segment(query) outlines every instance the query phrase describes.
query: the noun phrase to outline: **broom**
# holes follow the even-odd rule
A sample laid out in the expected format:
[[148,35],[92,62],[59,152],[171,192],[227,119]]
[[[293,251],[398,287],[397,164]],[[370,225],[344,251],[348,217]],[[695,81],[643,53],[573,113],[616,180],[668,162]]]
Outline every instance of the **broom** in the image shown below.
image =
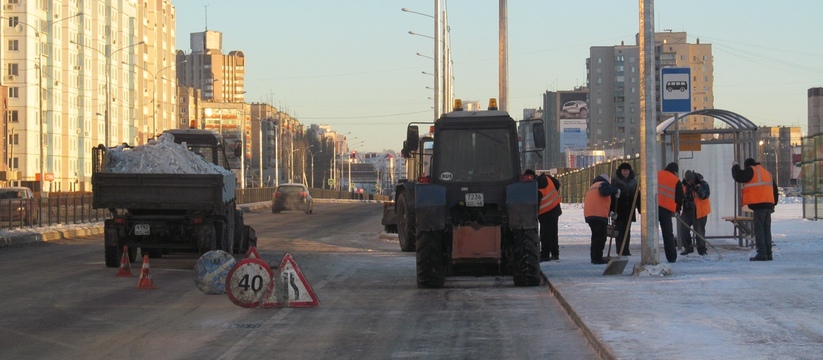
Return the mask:
[[[620,248],[617,252],[617,259],[610,259],[608,265],[604,271],[603,275],[617,275],[622,274],[628,262],[628,259],[622,259],[621,257],[626,245],[626,241],[629,231],[624,231],[622,242]],[[631,220],[634,215],[635,207],[639,193],[639,183],[635,191],[632,202],[630,214],[627,219],[628,222],[631,222]],[[627,222],[626,230],[630,226]]]

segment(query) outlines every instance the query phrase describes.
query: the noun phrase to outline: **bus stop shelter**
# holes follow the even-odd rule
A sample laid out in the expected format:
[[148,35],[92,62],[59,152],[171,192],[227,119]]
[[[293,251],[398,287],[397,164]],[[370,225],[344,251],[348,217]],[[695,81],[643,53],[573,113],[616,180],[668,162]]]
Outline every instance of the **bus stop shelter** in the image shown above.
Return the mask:
[[[706,238],[737,238],[740,246],[751,246],[753,242],[751,214],[740,206],[741,185],[733,181],[730,170],[734,161],[742,165],[746,158],[758,159],[756,126],[743,116],[730,111],[719,109],[703,109],[677,115],[664,121],[657,126],[661,164],[677,161],[679,168],[679,178],[683,179],[685,172],[691,170],[701,174],[710,186],[711,212],[708,217],[706,232]],[[693,116],[713,118],[722,122],[720,127],[715,120],[715,127],[710,129],[689,130],[679,129],[683,120]]]

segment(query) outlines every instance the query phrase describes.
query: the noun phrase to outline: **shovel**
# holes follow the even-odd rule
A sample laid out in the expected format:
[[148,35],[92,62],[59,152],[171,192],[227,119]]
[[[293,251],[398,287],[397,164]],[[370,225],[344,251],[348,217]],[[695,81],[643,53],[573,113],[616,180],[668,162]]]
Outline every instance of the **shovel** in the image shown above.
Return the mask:
[[715,246],[709,242],[705,237],[698,233],[689,225],[676,213],[674,214],[675,218],[684,225],[688,227],[690,232],[697,236],[713,249],[717,254],[718,256],[718,260],[723,260],[722,256]]
[[[604,271],[603,275],[622,275],[625,268],[628,262],[628,259],[622,259],[621,257],[626,245],[626,241],[629,231],[624,231],[622,242],[620,248],[617,252],[617,259],[610,259],[608,264]],[[626,221],[630,222],[634,214],[637,198],[639,194],[639,185],[638,185],[635,192],[633,197],[630,215]],[[626,227],[628,230],[628,223]]]

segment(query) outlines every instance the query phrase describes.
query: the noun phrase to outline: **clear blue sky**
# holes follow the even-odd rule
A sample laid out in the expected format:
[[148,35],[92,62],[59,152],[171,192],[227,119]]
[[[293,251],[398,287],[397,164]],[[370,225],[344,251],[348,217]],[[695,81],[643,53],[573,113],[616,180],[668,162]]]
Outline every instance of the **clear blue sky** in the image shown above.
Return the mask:
[[[340,133],[351,132],[352,143],[365,142],[356,151],[400,150],[407,122],[432,120],[432,77],[421,72],[433,72],[433,61],[415,54],[433,55],[433,40],[408,34],[409,30],[432,36],[432,18],[400,11],[403,7],[422,13],[433,14],[433,1],[409,0],[301,1],[245,0],[177,0],[177,48],[189,51],[189,34],[206,29],[223,32],[223,53],[240,49],[246,54],[246,98],[248,102],[269,102],[298,118],[304,124],[327,124]],[[759,125],[801,126],[805,133],[807,114],[806,94],[809,87],[823,86],[823,38],[819,30],[823,0],[768,1],[662,0],[655,2],[655,30],[687,31],[690,42],[712,43],[715,66],[715,107],[737,112]],[[635,35],[639,30],[639,1],[589,0],[509,0],[509,111],[515,119],[522,119],[522,109],[542,107],[542,94],[548,90],[568,90],[585,83],[585,63],[590,47],[635,43]],[[445,7],[449,15],[456,98],[484,101],[498,95],[498,0],[448,0]]]

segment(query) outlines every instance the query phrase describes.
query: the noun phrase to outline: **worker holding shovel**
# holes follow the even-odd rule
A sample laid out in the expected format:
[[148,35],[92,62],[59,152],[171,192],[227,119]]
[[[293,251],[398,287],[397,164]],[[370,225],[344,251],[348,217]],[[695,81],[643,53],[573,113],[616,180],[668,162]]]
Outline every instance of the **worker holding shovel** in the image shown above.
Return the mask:
[[706,255],[707,251],[705,237],[705,228],[707,221],[707,217],[711,210],[710,202],[709,198],[710,192],[709,184],[704,180],[702,175],[691,170],[687,170],[682,181],[684,198],[681,215],[682,220],[679,224],[680,229],[679,233],[682,239],[681,244],[684,249],[680,254],[684,256],[694,252],[694,241],[691,236],[690,227],[692,227],[697,235],[696,240],[698,254],[702,256]]

